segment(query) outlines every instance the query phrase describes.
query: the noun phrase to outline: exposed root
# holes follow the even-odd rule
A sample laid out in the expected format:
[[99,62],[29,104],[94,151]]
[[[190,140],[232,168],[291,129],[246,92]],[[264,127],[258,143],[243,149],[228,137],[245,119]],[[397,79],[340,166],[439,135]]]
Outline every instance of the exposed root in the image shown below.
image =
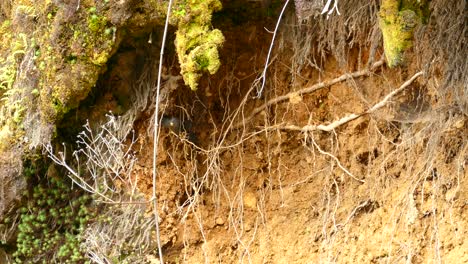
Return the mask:
[[245,126],[245,123],[248,122],[254,118],[254,116],[270,106],[286,101],[293,97],[299,96],[305,94],[314,92],[320,89],[328,87],[341,82],[345,81],[349,79],[356,78],[369,75],[379,67],[383,65],[384,61],[381,60],[373,64],[371,68],[351,73],[344,74],[334,79],[327,82],[323,82],[301,89],[297,91],[291,92],[285,95],[279,96],[269,100],[268,102],[256,108],[251,112],[250,116],[244,119],[240,122],[233,125],[231,129],[236,129]]
[[416,79],[424,73],[421,71],[413,75],[410,79],[405,82],[397,89],[393,91],[387,95],[380,101],[367,110],[362,113],[357,114],[353,113],[342,118],[327,125],[319,124],[321,125],[307,125],[302,127],[294,125],[277,125],[268,128],[273,129],[288,130],[304,132],[319,131],[317,130],[329,132],[332,131],[340,126],[345,124],[362,116],[368,114],[370,114],[383,107],[387,104],[392,97],[399,93],[406,88]]
[[318,144],[312,138],[312,142],[315,148],[322,154],[328,156],[334,160],[340,168],[341,169],[348,175],[355,180],[361,182],[361,183],[365,183],[365,181],[360,179],[355,176],[347,169],[343,166],[337,157],[330,153],[322,150]]

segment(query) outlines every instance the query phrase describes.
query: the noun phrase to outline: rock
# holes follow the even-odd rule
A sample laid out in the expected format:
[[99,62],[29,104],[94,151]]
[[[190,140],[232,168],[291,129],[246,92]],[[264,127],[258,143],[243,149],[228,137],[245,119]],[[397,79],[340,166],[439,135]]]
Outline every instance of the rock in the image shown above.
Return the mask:
[[4,215],[8,210],[14,206],[14,203],[20,200],[22,192],[26,187],[26,181],[22,174],[22,166],[21,155],[14,150],[5,150],[0,157],[0,180],[1,184],[0,189],[0,220],[3,219]]
[[217,217],[215,221],[215,222],[217,226],[221,226],[224,225],[225,222],[224,221],[221,217]]
[[246,192],[243,198],[244,206],[251,209],[256,209],[257,207],[257,201],[254,193],[252,192]]

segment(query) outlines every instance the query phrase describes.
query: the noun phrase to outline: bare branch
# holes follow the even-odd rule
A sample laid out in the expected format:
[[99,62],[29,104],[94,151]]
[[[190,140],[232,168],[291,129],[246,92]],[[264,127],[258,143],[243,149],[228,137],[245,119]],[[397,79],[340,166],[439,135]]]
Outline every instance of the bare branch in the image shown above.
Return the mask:
[[328,132],[333,130],[340,126],[360,117],[366,114],[370,114],[383,107],[387,104],[392,97],[399,93],[406,88],[416,79],[424,73],[421,71],[413,75],[410,79],[405,82],[397,89],[393,91],[387,95],[380,101],[364,112],[357,114],[353,113],[346,116],[342,118],[327,125],[322,124],[318,125],[307,125],[303,127],[294,125],[280,125],[269,127],[270,130],[276,129],[297,131],[304,132],[316,131],[319,130]]
[[152,178],[153,185],[152,192],[153,210],[154,218],[156,233],[157,244],[159,256],[160,263],[164,264],[161,242],[160,237],[159,222],[159,218],[156,187],[157,181],[157,164],[156,162],[158,153],[159,131],[159,112],[161,80],[162,74],[163,59],[165,44],[166,40],[171,9],[173,1],[169,0],[167,9],[167,13],[163,35],[163,37],[160,52],[159,65],[158,72],[156,97],[154,118],[153,159],[153,180]]
[[243,127],[245,123],[253,119],[253,117],[262,111],[270,106],[286,101],[293,97],[299,96],[305,94],[311,93],[316,91],[350,79],[369,75],[377,68],[383,65],[384,61],[385,60],[381,60],[373,64],[371,68],[351,73],[347,73],[329,81],[325,82],[318,83],[308,87],[271,99],[264,104],[256,108],[251,112],[250,116],[246,118],[240,122],[232,126],[233,129],[237,129]]

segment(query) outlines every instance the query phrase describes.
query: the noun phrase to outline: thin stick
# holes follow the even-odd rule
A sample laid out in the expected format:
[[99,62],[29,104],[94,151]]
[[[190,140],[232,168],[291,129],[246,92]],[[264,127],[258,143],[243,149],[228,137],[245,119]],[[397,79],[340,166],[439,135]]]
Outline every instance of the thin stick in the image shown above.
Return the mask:
[[404,83],[397,89],[388,94],[385,98],[371,108],[364,113],[368,114],[371,113],[381,108],[387,104],[390,98],[397,94],[407,87],[416,79],[423,74],[423,71],[420,71],[415,74],[408,80]]
[[231,128],[236,129],[244,126],[245,122],[250,121],[256,115],[268,107],[272,105],[277,104],[281,102],[289,100],[291,98],[296,96],[314,92],[320,89],[325,88],[352,78],[355,78],[363,76],[370,75],[372,71],[384,64],[384,60],[381,60],[373,64],[371,68],[351,73],[347,73],[340,76],[327,82],[321,82],[305,88],[271,99],[264,104],[256,108],[251,112],[250,116],[241,122],[236,124]]
[[364,112],[357,114],[353,113],[346,116],[342,118],[327,125],[322,124],[318,125],[308,125],[301,127],[302,126],[291,125],[283,126],[285,125],[271,126],[270,130],[274,129],[287,130],[306,132],[315,131],[319,130],[328,132],[333,130],[340,126],[360,117],[366,114],[370,114],[383,107],[388,103],[391,98],[406,88],[416,79],[424,73],[421,71],[413,75],[410,79],[405,82],[397,89],[388,94],[380,101]]
[[257,91],[257,98],[260,98],[263,92],[265,84],[266,84],[266,74],[269,64],[269,62],[274,43],[279,26],[280,23],[286,8],[289,2],[289,0],[287,0],[283,7],[276,24],[275,28],[269,49],[266,62],[265,61],[265,66],[261,76],[260,77],[262,80],[262,85],[260,89],[260,90]]
[[152,181],[153,185],[152,191],[153,211],[155,222],[157,244],[160,261],[161,264],[164,264],[161,242],[160,238],[159,221],[159,215],[157,207],[158,207],[156,187],[157,179],[157,157],[158,153],[159,131],[159,119],[158,115],[159,109],[159,102],[161,82],[162,70],[163,59],[165,43],[167,34],[170,15],[173,0],[169,0],[163,36],[160,52],[158,75],[156,97],[154,119],[154,134],[153,157],[153,177]]
[[365,183],[365,181],[360,179],[355,176],[347,169],[343,166],[337,157],[330,153],[322,150],[318,144],[312,139],[312,142],[313,144],[321,154],[331,157],[343,171],[347,174],[352,178],[362,183]]

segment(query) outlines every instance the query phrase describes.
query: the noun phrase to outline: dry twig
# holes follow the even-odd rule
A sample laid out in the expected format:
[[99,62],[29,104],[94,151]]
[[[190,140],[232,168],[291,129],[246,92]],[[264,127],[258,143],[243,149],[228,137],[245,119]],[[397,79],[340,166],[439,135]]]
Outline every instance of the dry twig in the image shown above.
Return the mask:
[[273,126],[268,129],[272,130],[273,129],[288,130],[304,132],[308,132],[315,131],[319,130],[328,132],[333,130],[340,126],[360,117],[367,114],[370,114],[383,107],[387,104],[392,97],[399,93],[406,88],[416,79],[424,73],[421,71],[413,75],[410,79],[405,82],[397,89],[393,91],[387,95],[380,101],[367,110],[361,113],[357,114],[353,113],[346,116],[342,118],[327,125],[322,124],[318,125],[307,125],[302,127],[294,125],[281,125]]
[[169,3],[167,9],[167,13],[164,30],[161,48],[160,53],[158,73],[156,98],[154,118],[154,122],[153,155],[153,177],[152,181],[153,185],[152,190],[153,212],[155,221],[156,237],[160,263],[164,264],[161,242],[160,238],[159,217],[158,209],[156,183],[157,185],[157,157],[158,153],[159,131],[159,100],[161,84],[162,70],[163,59],[165,43],[167,34],[170,15],[173,1],[169,0]]
[[269,64],[270,59],[273,46],[279,27],[280,22],[283,15],[289,2],[289,0],[287,0],[283,6],[282,10],[277,21],[271,43],[269,49],[267,58],[264,69],[260,78],[262,79],[262,83],[261,87],[257,92],[257,98],[260,98],[263,92],[266,82],[266,75]]
[[256,108],[251,112],[250,116],[244,119],[240,122],[232,126],[232,129],[237,129],[243,127],[245,123],[253,119],[253,117],[268,107],[288,100],[293,97],[296,97],[305,94],[311,93],[316,91],[350,79],[369,75],[377,68],[383,65],[384,61],[381,60],[373,64],[371,68],[351,73],[347,73],[340,76],[332,80],[325,82],[321,82],[305,88],[301,89],[297,91],[291,92],[285,95],[279,96],[269,100],[269,101],[262,105]]

